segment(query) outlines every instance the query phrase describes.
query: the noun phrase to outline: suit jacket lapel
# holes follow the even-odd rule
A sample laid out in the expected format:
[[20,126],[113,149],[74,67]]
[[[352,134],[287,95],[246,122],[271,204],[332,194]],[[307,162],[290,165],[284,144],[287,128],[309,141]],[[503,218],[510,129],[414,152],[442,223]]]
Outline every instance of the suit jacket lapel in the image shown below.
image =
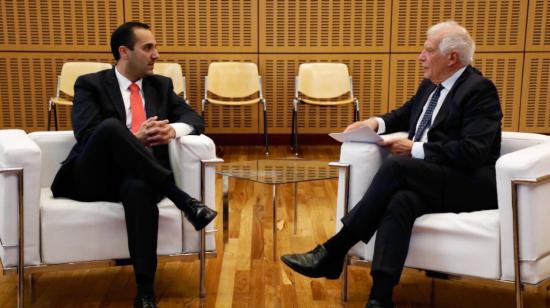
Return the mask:
[[126,124],[126,114],[125,110],[124,103],[118,82],[115,74],[114,67],[111,71],[107,73],[105,80],[107,85],[106,87],[109,97],[110,97],[115,109],[117,112],[120,119]]
[[444,100],[430,128],[436,127],[441,124],[446,117],[448,113],[450,105],[454,96],[454,94],[462,82],[467,79],[467,78],[471,73],[469,69],[471,67],[467,67],[467,68],[457,80],[449,91]]
[[147,78],[144,78],[142,83],[144,95],[145,103],[145,109],[147,117],[148,118],[159,114],[158,113],[155,97],[156,98],[159,96],[154,92],[156,91],[154,87],[152,87],[152,86]]

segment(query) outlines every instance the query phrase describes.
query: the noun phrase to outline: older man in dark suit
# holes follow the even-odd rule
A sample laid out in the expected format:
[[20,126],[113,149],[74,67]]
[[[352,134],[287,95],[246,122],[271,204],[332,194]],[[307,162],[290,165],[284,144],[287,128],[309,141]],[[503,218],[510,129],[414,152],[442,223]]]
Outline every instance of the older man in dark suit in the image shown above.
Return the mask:
[[367,307],[393,307],[392,297],[393,287],[398,284],[407,254],[413,224],[416,218],[426,213],[445,212],[462,212],[497,208],[495,170],[494,166],[500,151],[502,114],[496,87],[471,66],[475,45],[467,31],[455,22],[447,21],[433,26],[428,30],[423,49],[419,57],[424,71],[424,78],[415,95],[401,107],[382,116],[351,124],[346,131],[367,125],[380,134],[401,131],[409,131],[408,138],[381,142],[393,155],[383,163],[364,196],[348,215],[342,219],[344,226],[335,236],[308,253],[282,256],[283,262],[297,272],[310,277],[338,278],[342,270],[344,257],[348,250],[359,241],[367,243],[377,231],[372,268],[373,285]]
[[214,219],[217,213],[176,187],[169,162],[167,145],[172,139],[190,134],[200,134],[204,129],[203,120],[174,92],[171,79],[153,74],[153,66],[159,56],[155,39],[147,24],[130,22],[122,25],[113,32],[111,39],[111,50],[117,63],[113,69],[82,76],[76,80],[72,117],[74,132],[77,142],[57,174],[52,185],[54,197],[66,197],[82,201],[121,201],[124,206],[130,254],[134,268],[138,291],[134,307],[156,307],[153,289],[157,260],[158,211],[157,204],[163,197],[167,197],[181,210],[197,230],[202,229]]

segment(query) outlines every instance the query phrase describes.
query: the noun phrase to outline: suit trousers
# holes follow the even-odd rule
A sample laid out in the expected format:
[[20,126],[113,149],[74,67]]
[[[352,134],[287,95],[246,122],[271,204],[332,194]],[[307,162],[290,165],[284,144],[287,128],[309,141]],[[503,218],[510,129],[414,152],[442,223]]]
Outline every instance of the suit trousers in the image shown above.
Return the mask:
[[124,208],[128,238],[128,246],[138,285],[153,285],[156,268],[156,259],[159,213],[157,204],[162,198],[162,187],[169,181],[173,181],[172,172],[163,167],[155,158],[119,120],[113,119],[106,119],[96,128],[89,138],[82,152],[71,162],[74,182],[73,187],[75,199],[82,201],[103,201],[122,202]]
[[[463,172],[451,167],[440,165],[409,157],[390,156],[382,165],[375,176],[370,186],[362,198],[348,214],[342,218],[343,224],[361,241],[368,243],[376,231],[377,232],[371,274],[383,273],[392,277],[394,284],[398,284],[408,251],[413,224],[417,217],[427,213],[448,212],[460,212],[496,208],[496,187],[492,187],[490,180],[487,185],[470,185],[472,172]],[[460,191],[460,193],[448,193],[451,191]],[[452,176],[452,185],[448,184]],[[450,194],[454,198],[445,198]]]

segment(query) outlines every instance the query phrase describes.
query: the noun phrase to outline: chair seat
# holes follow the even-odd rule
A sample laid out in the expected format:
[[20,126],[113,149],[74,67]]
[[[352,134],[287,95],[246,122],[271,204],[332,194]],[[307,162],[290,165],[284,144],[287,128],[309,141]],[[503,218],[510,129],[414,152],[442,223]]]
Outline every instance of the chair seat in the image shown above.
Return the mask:
[[338,105],[350,104],[354,102],[354,98],[349,98],[338,100],[332,100],[328,101],[320,100],[316,100],[304,98],[303,97],[299,99],[301,102],[313,105],[331,106]]
[[207,98],[208,103],[219,105],[227,105],[231,106],[236,105],[250,105],[258,103],[260,100],[260,98],[255,98],[247,100],[233,100],[235,101],[227,100],[222,100],[211,98]]
[[67,100],[59,97],[55,98],[52,97],[50,101],[56,105],[60,105],[71,106],[73,105],[73,102],[71,100]]
[[[80,202],[63,198],[53,198],[50,188],[41,188],[40,212],[41,218],[42,263],[52,264],[98,260],[129,258],[125,219],[122,204],[109,202]],[[168,199],[164,199],[158,204],[159,210],[159,229],[157,254],[162,255],[177,254],[182,253],[182,213]]]
[[[498,210],[487,210],[468,213],[449,213],[427,214],[420,217],[416,220],[413,228],[411,240],[405,266],[427,270],[493,279],[501,279],[500,248],[500,220]],[[352,255],[358,254],[368,260],[372,260],[374,245],[374,237],[366,247],[354,247]]]

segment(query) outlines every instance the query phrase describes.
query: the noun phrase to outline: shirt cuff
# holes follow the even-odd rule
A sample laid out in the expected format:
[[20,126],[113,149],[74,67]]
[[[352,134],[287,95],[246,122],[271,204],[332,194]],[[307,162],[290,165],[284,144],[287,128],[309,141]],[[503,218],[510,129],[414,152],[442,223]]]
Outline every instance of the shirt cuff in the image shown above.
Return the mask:
[[386,130],[385,123],[383,119],[379,117],[375,117],[378,123],[378,128],[376,132],[378,134],[383,134]]
[[424,159],[425,155],[423,147],[424,143],[422,142],[414,142],[412,147],[411,154],[413,158],[420,159]]
[[194,127],[188,124],[184,123],[170,123],[170,124],[174,129],[176,133],[176,138],[191,134],[194,130]]

